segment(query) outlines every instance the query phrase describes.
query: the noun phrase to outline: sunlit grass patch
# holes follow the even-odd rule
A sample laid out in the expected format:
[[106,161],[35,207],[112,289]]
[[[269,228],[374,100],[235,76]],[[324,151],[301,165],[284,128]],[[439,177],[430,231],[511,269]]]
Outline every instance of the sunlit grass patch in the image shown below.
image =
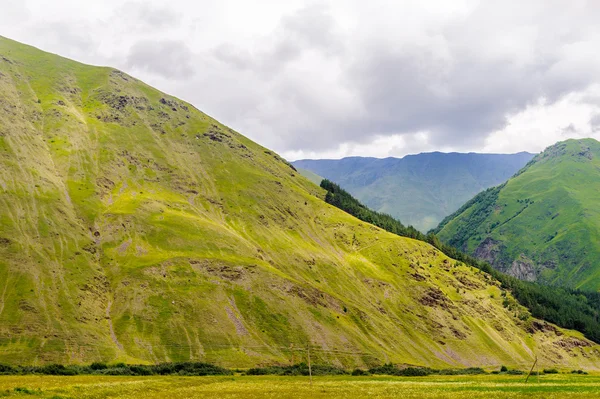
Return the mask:
[[535,378],[525,384],[523,376],[496,375],[415,377],[351,376],[320,376],[312,378],[312,385],[309,377],[255,376],[183,377],[171,376],[134,377],[126,376],[0,376],[0,397],[65,398],[161,398],[299,398],[409,398],[429,399],[438,398],[517,398],[521,397],[550,399],[557,398],[596,398],[600,389],[600,379],[599,375],[553,374],[540,376],[539,381]]

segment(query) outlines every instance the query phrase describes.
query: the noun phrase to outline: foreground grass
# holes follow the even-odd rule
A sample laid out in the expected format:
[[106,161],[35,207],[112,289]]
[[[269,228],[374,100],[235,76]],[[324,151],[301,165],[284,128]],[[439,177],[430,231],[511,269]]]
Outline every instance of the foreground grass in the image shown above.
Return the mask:
[[412,378],[400,377],[351,377],[347,376],[325,377],[314,377],[312,387],[307,377],[239,376],[215,377],[157,377],[83,376],[62,377],[52,376],[0,376],[0,397],[19,397],[63,399],[72,398],[171,398],[282,398],[389,398],[394,397],[428,399],[433,398],[515,398],[519,397],[534,398],[591,398],[600,396],[600,376],[562,375],[545,375],[526,384],[523,376],[444,376]]

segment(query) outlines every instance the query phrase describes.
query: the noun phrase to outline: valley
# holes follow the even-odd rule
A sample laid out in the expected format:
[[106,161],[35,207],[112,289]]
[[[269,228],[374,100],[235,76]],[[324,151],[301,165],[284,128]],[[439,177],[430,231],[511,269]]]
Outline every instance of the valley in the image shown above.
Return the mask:
[[367,206],[376,211],[389,214],[407,225],[411,225],[424,233],[434,228],[447,216],[454,212],[469,199],[481,191],[504,182],[524,166],[535,155],[528,153],[506,154],[444,153],[436,152],[411,155],[400,158],[376,158],[350,157],[338,160],[299,160],[292,163],[297,167],[302,168],[339,184]]

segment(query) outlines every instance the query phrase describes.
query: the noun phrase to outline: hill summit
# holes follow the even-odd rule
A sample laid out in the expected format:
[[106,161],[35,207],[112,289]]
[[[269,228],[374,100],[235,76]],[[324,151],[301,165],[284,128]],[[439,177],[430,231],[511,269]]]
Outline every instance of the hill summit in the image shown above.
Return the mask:
[[83,65],[0,37],[0,362],[27,364],[103,361],[150,362],[195,360],[236,367],[304,361],[309,347],[314,361],[351,367],[389,362],[443,367],[470,366],[529,365],[537,354],[543,364],[598,369],[600,348],[581,335],[535,319],[488,275],[449,258],[426,243],[390,234],[323,202],[325,192],[301,176],[286,161],[175,97],[169,96],[118,70]]
[[593,139],[563,141],[549,147],[539,154],[512,178],[504,184],[487,190],[477,195],[454,214],[445,219],[435,231],[441,239],[491,263],[496,268],[523,279],[593,290],[600,290],[600,209],[597,203],[600,193],[600,143]]

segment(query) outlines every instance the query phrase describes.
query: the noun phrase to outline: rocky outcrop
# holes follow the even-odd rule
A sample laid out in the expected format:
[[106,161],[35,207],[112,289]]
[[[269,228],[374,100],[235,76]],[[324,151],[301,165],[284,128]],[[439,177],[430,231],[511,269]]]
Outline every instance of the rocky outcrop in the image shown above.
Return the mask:
[[474,254],[478,259],[484,260],[492,264],[492,265],[496,265],[496,262],[500,254],[501,250],[502,243],[491,238],[492,237],[486,237],[480,244],[475,251]]
[[500,260],[504,244],[499,241],[495,240],[488,236],[486,239],[482,241],[475,251],[474,255],[478,258],[486,261],[493,265],[497,269],[522,280],[531,281],[535,281],[538,276],[538,272],[533,261],[529,259],[522,254],[519,258],[514,260],[509,264]]
[[511,265],[507,268],[506,272],[511,275],[519,279],[527,281],[535,281],[537,278],[537,274],[534,263],[530,260],[522,256],[518,259],[513,261]]

